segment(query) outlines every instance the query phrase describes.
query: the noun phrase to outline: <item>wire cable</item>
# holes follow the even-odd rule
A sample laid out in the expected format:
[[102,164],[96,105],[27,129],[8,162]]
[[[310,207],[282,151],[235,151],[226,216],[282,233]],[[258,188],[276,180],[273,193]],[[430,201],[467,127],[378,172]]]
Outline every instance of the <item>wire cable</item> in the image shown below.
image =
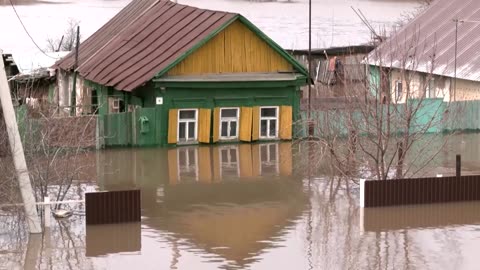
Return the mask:
[[33,43],[44,55],[53,59],[58,59],[49,55],[42,49],[40,47],[35,41],[27,29],[20,17],[12,1],[13,0],[9,0],[10,4],[12,7],[16,16],[18,19],[24,30],[29,37]]

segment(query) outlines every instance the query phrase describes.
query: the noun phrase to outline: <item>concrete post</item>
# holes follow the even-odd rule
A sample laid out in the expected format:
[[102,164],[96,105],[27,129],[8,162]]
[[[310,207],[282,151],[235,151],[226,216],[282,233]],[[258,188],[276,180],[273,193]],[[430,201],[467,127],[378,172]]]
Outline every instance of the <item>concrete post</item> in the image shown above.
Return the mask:
[[365,208],[365,184],[366,180],[365,179],[361,179],[360,182],[360,208]]
[[30,233],[41,233],[42,231],[40,220],[37,212],[35,199],[24,154],[23,146],[20,137],[15,113],[12,102],[11,95],[6,75],[3,59],[3,52],[0,48],[0,100],[8,135],[10,147],[19,184],[20,189],[29,230]]
[[51,225],[51,212],[50,199],[48,196],[44,198],[44,222],[45,228],[49,228]]

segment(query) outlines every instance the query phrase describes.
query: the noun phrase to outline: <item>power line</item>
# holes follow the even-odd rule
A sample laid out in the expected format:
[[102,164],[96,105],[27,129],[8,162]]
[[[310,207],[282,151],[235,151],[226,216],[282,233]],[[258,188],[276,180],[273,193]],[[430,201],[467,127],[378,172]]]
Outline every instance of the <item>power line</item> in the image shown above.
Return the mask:
[[52,58],[53,59],[58,59],[49,55],[42,49],[40,47],[35,41],[31,35],[30,34],[20,17],[12,1],[13,0],[9,0],[10,4],[12,7],[16,16],[21,24],[24,30],[34,44],[38,49],[41,52],[48,57]]

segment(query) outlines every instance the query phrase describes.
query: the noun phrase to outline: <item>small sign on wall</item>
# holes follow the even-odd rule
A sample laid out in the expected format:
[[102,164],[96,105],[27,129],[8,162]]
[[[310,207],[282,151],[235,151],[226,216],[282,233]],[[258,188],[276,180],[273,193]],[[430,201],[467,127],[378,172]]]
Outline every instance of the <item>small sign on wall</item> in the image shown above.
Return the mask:
[[156,97],[156,105],[163,105],[163,97]]

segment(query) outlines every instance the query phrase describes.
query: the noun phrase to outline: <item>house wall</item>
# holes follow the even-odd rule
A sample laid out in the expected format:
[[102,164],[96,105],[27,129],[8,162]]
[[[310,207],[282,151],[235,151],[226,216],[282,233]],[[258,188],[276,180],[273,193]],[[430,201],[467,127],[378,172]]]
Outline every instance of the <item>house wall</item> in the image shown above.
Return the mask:
[[[163,94],[160,91],[159,96],[163,97],[164,105],[156,105],[161,107],[160,119],[156,123],[160,122],[159,141],[161,145],[166,145],[168,140],[168,114],[170,109],[195,108],[206,108],[212,110],[217,107],[243,107],[266,106],[281,106],[285,105],[292,106],[293,114],[293,121],[298,120],[300,91],[298,86],[290,85],[284,85],[283,87],[265,88],[260,86],[247,88],[239,88],[195,89],[184,87],[166,88]],[[210,131],[210,137],[212,138],[214,132]],[[212,123],[212,129],[214,128]]]
[[[191,108],[200,109],[210,109],[212,119],[215,107],[243,107],[266,106],[291,106],[293,122],[298,119],[300,90],[296,82],[284,82],[275,84],[269,83],[270,87],[249,82],[248,86],[235,84],[227,85],[220,83],[181,83],[177,85],[148,85],[131,93],[121,92],[112,89],[113,93],[120,93],[125,94],[124,98],[130,105],[134,101],[144,106],[138,106],[131,112],[109,114],[106,107],[99,108],[101,126],[104,128],[105,145],[109,147],[114,146],[137,146],[168,145],[169,113],[171,109]],[[148,128],[142,132],[141,118],[148,120]],[[210,142],[213,142],[213,121],[211,121],[211,127],[209,135]],[[158,97],[163,97],[163,104],[157,106],[154,101]]]
[[480,100],[480,82],[472,81],[457,79],[456,85],[456,91],[454,101],[459,101]]
[[258,37],[255,33],[250,30],[240,21],[235,21],[211,40],[177,65],[168,72],[168,75],[179,75],[231,73],[248,72],[266,72],[289,71],[293,70],[292,65],[284,58],[275,51],[264,41]]
[[[433,78],[434,82],[433,86],[435,89],[435,98],[443,98],[445,102],[450,101],[450,89],[451,83],[450,78],[430,74],[422,73],[414,72],[416,73],[407,72],[399,70],[392,70],[390,73],[390,91],[393,103],[405,103],[407,95],[407,89],[411,89],[409,94],[410,98],[420,98],[424,96],[427,90],[428,86],[428,80]],[[396,91],[396,84],[398,81],[402,81],[402,89],[403,89],[401,97],[397,99],[395,91]],[[407,81],[410,85],[410,87],[407,87]]]

